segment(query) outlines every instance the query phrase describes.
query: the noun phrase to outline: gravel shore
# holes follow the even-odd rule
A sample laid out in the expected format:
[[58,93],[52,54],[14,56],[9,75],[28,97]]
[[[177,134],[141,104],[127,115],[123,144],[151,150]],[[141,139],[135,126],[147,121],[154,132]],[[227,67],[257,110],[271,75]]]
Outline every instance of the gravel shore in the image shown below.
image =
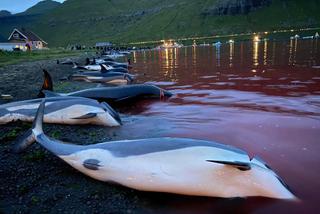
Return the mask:
[[[0,125],[0,154],[1,158],[0,163],[0,213],[105,213],[116,213],[149,212],[153,209],[147,208],[148,200],[145,200],[148,194],[141,193],[127,188],[97,181],[86,176],[77,171],[38,145],[35,144],[22,154],[15,154],[10,151],[15,139],[23,134],[26,130],[30,128],[31,124],[18,121],[10,124]],[[80,83],[73,83],[66,81],[59,81],[60,78],[65,77],[72,73],[73,71],[70,65],[57,65],[55,60],[42,60],[44,61],[29,62],[16,65],[12,65],[0,68],[0,94],[9,94],[13,97],[12,101],[22,100],[35,98],[42,84],[43,79],[42,70],[44,68],[50,72],[55,83],[55,88],[59,91],[71,91],[82,88],[88,87],[92,87],[92,84]],[[122,138],[116,134],[118,128],[108,128],[96,126],[79,126],[45,125],[45,130],[48,135],[60,139],[71,142],[93,143]],[[77,61],[84,61],[84,58],[76,58]],[[0,102],[5,103],[9,101],[1,99]]]

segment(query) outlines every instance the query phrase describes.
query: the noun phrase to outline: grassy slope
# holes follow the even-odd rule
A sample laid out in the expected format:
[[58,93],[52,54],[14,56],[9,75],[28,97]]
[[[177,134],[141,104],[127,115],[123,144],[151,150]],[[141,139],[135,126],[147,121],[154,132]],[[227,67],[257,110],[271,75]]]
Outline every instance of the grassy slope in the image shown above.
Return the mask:
[[62,4],[60,3],[55,1],[49,0],[44,0],[46,1],[42,1],[31,7],[25,11],[17,15],[25,15],[38,14],[42,14],[48,12],[50,10],[54,9]]
[[[310,26],[320,26],[320,5],[317,0],[310,0],[307,2],[303,0],[291,0],[284,4],[282,0],[274,0],[271,6],[260,9],[247,15],[227,16],[209,16],[205,17],[200,14],[204,9],[215,4],[216,0],[197,0],[193,1],[183,0],[95,0],[67,0],[63,5],[44,15],[37,24],[31,23],[25,23],[33,30],[48,41],[51,46],[74,44],[93,44],[97,41],[130,42],[134,41],[155,40],[170,38],[178,38],[192,36],[202,36],[219,34],[261,31],[283,28],[296,28]],[[135,14],[140,14],[143,10],[145,14],[140,16]]]
[[22,62],[50,59],[57,59],[72,56],[77,56],[83,54],[83,52],[79,51],[69,51],[57,49],[53,49],[49,50],[38,51],[28,52],[16,52],[0,51],[0,67],[11,64],[16,64]]
[[42,1],[32,7],[21,13],[16,14],[11,16],[4,17],[0,17],[0,36],[7,38],[8,38],[10,33],[12,32],[13,28],[18,28],[25,27],[33,29],[34,23],[36,23],[40,18],[41,20],[41,14],[43,14],[58,7],[61,3],[55,1],[47,0],[46,1]]

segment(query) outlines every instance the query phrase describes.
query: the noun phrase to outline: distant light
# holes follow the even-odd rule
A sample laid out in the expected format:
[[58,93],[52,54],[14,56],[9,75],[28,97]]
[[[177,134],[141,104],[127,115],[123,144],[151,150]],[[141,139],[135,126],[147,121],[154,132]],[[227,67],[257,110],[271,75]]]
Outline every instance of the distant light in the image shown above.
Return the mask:
[[260,40],[259,36],[255,36],[253,40],[255,42],[259,42]]
[[268,34],[267,30],[265,33],[264,31],[264,34]]
[[234,40],[231,39],[227,42],[231,43],[234,43]]

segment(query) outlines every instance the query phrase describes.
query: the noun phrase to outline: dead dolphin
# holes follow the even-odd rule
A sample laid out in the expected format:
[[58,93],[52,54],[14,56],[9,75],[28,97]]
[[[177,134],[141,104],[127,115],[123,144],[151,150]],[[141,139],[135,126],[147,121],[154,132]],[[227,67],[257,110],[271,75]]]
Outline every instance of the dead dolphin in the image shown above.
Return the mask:
[[90,98],[102,101],[106,101],[109,103],[123,102],[147,97],[152,98],[152,97],[157,98],[164,98],[173,96],[170,92],[153,85],[147,84],[136,84],[126,85],[115,87],[99,87],[86,89],[69,93],[57,93],[51,92],[53,83],[50,77],[49,80],[50,74],[45,70],[43,70],[44,74],[44,81],[50,84],[43,84],[41,91],[46,97],[59,96],[76,96]]
[[114,182],[130,188],[145,191],[164,192],[187,195],[217,197],[237,197],[260,196],[281,199],[295,200],[296,198],[291,192],[281,178],[262,161],[257,158],[250,159],[245,152],[237,148],[210,141],[182,138],[158,138],[116,141],[90,145],[75,145],[63,143],[52,138],[48,138],[43,131],[42,126],[42,119],[45,106],[43,102],[39,107],[32,131],[35,138],[38,143],[76,169],[85,174],[95,179],[106,182]]
[[134,79],[135,78],[131,75],[126,73],[114,72],[107,72],[103,73],[99,72],[79,72],[81,73],[76,73],[69,76],[68,79],[70,80],[77,81],[81,81],[97,83],[104,83],[121,85],[126,84],[131,84]]
[[103,73],[110,72],[116,72],[125,73],[129,73],[128,69],[121,67],[114,67],[110,65],[100,64],[89,64],[84,66],[80,66],[75,63],[74,64],[73,68],[78,69],[80,69],[90,71],[99,71]]
[[[114,110],[106,103],[100,103],[95,100],[86,98],[74,97],[56,97],[46,98],[46,104],[47,106],[44,119],[45,123],[68,124],[92,124],[108,126],[117,126],[121,125],[121,121],[118,113]],[[0,105],[0,124],[5,124],[10,122],[19,120],[23,121],[32,122],[42,99],[33,99],[29,100],[8,103]]]
[[98,59],[94,58],[91,60],[88,58],[86,58],[86,64],[84,65],[100,65],[100,64],[112,66],[114,68],[121,68],[128,69],[130,67],[128,62],[124,62],[124,63],[112,61],[107,61],[103,59],[99,59],[98,57]]

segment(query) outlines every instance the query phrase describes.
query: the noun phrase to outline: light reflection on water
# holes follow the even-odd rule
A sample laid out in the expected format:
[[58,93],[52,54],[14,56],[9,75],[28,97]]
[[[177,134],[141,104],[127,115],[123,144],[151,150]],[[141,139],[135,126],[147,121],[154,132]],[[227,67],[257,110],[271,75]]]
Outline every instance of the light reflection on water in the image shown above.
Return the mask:
[[[133,122],[123,127],[127,130],[131,130],[129,138],[135,138],[159,136],[171,136],[188,137],[213,140],[243,148],[251,154],[258,155],[267,161],[284,179],[303,202],[297,204],[283,201],[273,201],[263,200],[258,203],[256,199],[245,200],[242,204],[240,210],[260,211],[267,213],[275,211],[313,212],[317,207],[318,191],[320,187],[320,143],[320,69],[311,68],[320,64],[319,50],[320,46],[317,40],[294,40],[277,42],[271,41],[231,43],[215,47],[188,47],[177,49],[173,49],[139,52],[134,53],[134,72],[147,74],[138,78],[139,82],[151,82],[169,90],[176,94],[166,102],[154,101],[141,102],[132,107],[132,115],[140,107],[138,124]],[[215,209],[222,200],[211,199],[209,209]],[[192,204],[199,209],[204,201]],[[224,201],[235,208],[239,208],[233,202]],[[172,201],[165,201],[165,205],[172,204]],[[188,203],[179,202],[188,208]],[[175,208],[167,207],[168,211]]]

